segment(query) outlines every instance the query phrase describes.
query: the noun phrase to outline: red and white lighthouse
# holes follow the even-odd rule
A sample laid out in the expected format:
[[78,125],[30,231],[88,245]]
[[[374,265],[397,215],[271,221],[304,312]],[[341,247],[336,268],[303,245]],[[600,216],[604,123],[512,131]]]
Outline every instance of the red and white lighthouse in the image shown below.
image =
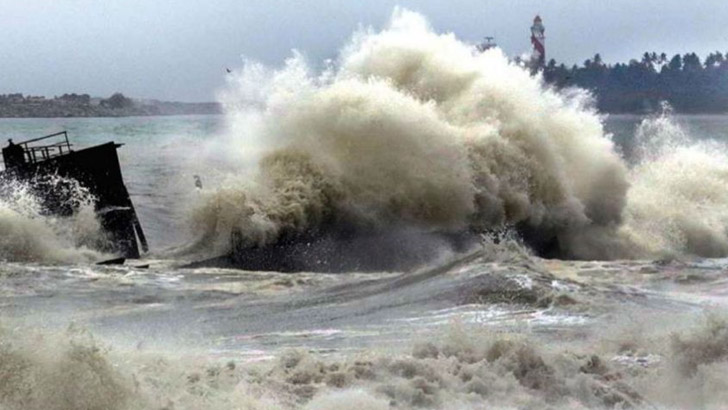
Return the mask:
[[545,34],[544,36],[545,29],[542,23],[542,19],[537,14],[531,27],[531,40],[533,47],[532,61],[536,67],[541,67],[545,65]]

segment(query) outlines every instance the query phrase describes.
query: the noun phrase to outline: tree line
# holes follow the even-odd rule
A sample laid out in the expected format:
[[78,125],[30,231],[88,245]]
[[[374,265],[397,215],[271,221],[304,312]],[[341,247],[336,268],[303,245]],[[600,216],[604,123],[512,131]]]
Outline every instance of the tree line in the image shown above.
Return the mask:
[[221,114],[221,106],[216,103],[191,103],[150,100],[135,100],[116,92],[108,98],[93,98],[86,94],[65,94],[51,98],[47,98],[43,96],[26,96],[21,93],[0,94],[0,118],[9,117],[105,117],[202,114]]
[[543,77],[546,82],[558,88],[575,86],[589,90],[593,93],[596,99],[597,108],[601,111],[613,113],[644,113],[659,110],[662,102],[667,101],[676,112],[691,113],[728,113],[728,53],[715,52],[710,54],[703,61],[696,53],[677,54],[670,58],[665,53],[645,52],[640,60],[634,59],[627,63],[605,64],[599,54],[585,61],[582,66],[575,65],[568,67],[551,59],[543,69]]

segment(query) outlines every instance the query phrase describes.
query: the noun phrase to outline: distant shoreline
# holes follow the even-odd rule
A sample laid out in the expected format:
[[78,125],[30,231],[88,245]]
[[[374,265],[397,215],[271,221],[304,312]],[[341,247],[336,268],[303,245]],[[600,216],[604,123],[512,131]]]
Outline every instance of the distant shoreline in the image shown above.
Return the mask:
[[189,113],[180,113],[158,114],[132,114],[124,115],[126,114],[114,115],[76,115],[54,116],[44,116],[40,115],[24,116],[4,116],[0,115],[0,120],[11,119],[52,119],[75,118],[120,118],[143,117],[163,117],[186,116],[211,116],[222,115],[222,112],[216,113],[199,113],[191,112]]
[[728,56],[720,52],[711,53],[703,60],[695,53],[677,54],[670,58],[666,53],[646,52],[640,58],[631,60],[627,63],[606,64],[598,53],[584,62],[583,66],[559,64],[553,59],[543,66],[543,78],[546,83],[560,89],[575,87],[590,91],[595,99],[596,107],[601,113],[646,114],[664,111],[666,102],[674,113],[687,114],[728,114]]
[[[106,99],[91,96],[84,94],[65,94],[59,97],[48,98],[40,96],[18,94],[0,94],[0,119],[25,118],[109,118],[196,115],[223,115],[222,104],[215,102],[183,102],[137,99],[129,98],[118,92]],[[546,83],[558,89],[570,85],[590,90],[596,98],[596,108],[601,114],[645,116],[659,112],[663,98],[639,98],[639,104],[635,104],[633,95],[627,96],[619,94],[619,90],[606,89],[579,83],[574,84],[564,83],[559,84],[553,73],[554,65],[546,66],[545,75]],[[728,114],[725,104],[704,104],[697,107],[672,102],[673,112],[677,114],[692,115],[724,115]],[[607,102],[605,98],[610,93],[617,93],[618,96],[611,95]],[[615,103],[621,100],[624,104]],[[568,77],[570,82],[575,80]]]
[[19,94],[0,94],[0,118],[90,118],[146,116],[201,115],[209,115],[222,114],[222,106],[215,102],[205,102],[197,103],[134,99],[129,98],[120,93],[116,93],[107,99],[91,97],[87,94],[65,94],[59,97],[48,98],[40,96],[26,96]]

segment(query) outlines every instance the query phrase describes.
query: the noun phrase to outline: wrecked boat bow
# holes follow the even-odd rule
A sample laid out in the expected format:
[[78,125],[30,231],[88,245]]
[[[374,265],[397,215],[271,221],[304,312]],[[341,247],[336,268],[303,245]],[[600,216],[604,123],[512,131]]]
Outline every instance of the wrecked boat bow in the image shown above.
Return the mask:
[[0,173],[0,184],[15,181],[28,184],[48,214],[59,216],[69,216],[73,211],[73,201],[69,201],[62,189],[55,189],[35,183],[45,178],[56,177],[75,181],[93,196],[94,208],[101,225],[109,241],[102,250],[127,258],[140,258],[140,250],[148,252],[148,244],[134,207],[123,180],[117,150],[123,145],[111,142],[77,150],[74,150],[66,131],[56,133],[16,143],[9,139],[9,145],[2,149],[2,154],[5,170]]

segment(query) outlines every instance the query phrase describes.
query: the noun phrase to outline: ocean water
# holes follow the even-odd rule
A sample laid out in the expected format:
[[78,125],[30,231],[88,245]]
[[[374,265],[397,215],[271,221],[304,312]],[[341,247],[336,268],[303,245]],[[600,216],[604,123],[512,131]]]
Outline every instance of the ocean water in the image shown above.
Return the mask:
[[[66,130],[73,145],[80,148],[111,141],[124,144],[118,151],[125,181],[144,226],[145,232],[158,249],[171,245],[179,233],[175,228],[182,224],[175,222],[174,205],[180,195],[190,191],[188,187],[194,187],[194,180],[185,164],[195,160],[193,153],[197,144],[221,133],[224,128],[224,122],[222,116],[202,116],[141,117],[121,118],[49,118],[45,119],[23,118],[3,119],[0,127],[5,140],[11,138],[17,142]],[[176,191],[169,186],[174,183],[187,184]]]
[[[113,141],[125,145],[118,151],[126,184],[142,221],[146,234],[156,250],[164,249],[184,241],[186,232],[184,212],[188,209],[180,205],[199,193],[194,188],[194,175],[201,176],[204,185],[215,185],[220,170],[206,168],[211,160],[199,156],[209,150],[204,144],[218,139],[230,132],[229,119],[222,115],[189,116],[106,118],[12,118],[0,120],[0,132],[5,140],[12,138],[17,142],[65,130],[74,145],[82,147]],[[671,115],[670,121],[694,140],[728,142],[728,115]],[[635,133],[646,117],[637,115],[607,115],[603,122],[605,132],[614,140],[618,152],[629,162],[635,157]],[[220,158],[220,169],[227,167]],[[220,155],[216,150],[210,155]]]
[[[315,73],[299,54],[277,69],[250,63],[230,77],[228,88],[219,93],[225,116],[0,120],[0,134],[18,141],[66,129],[77,148],[109,141],[125,144],[119,152],[125,180],[152,248],[144,258],[119,267],[94,265],[106,257],[91,246],[99,226],[87,208],[64,220],[44,215],[20,185],[0,203],[0,409],[529,409],[556,408],[723,409],[728,395],[728,116],[680,116],[665,112],[650,116],[604,116],[591,110],[588,96],[576,90],[555,93],[495,50],[479,54],[449,34],[433,33],[422,16],[399,9],[386,29],[357,31],[333,68]],[[185,268],[186,263],[231,251],[235,231],[241,246],[269,246],[301,232],[326,232],[341,225],[355,235],[376,233],[397,247],[434,249],[416,266],[402,270],[282,273],[206,267]],[[458,250],[433,235],[460,230],[487,232]],[[528,246],[535,238],[560,242],[558,258],[542,259]]]

